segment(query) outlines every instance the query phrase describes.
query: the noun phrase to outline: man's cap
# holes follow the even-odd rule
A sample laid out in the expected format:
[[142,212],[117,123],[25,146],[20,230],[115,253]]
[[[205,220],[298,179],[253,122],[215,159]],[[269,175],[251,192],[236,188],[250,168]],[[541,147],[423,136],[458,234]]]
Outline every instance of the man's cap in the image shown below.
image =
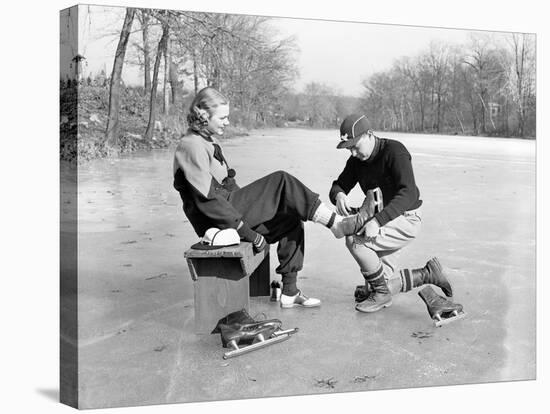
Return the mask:
[[348,148],[355,145],[358,141],[361,136],[366,133],[370,131],[370,126],[366,115],[356,114],[352,114],[345,118],[340,127],[340,141],[337,146],[338,149],[344,148]]
[[201,250],[210,250],[217,249],[228,246],[237,245],[240,243],[240,238],[238,233],[235,229],[231,228],[221,230],[217,228],[209,228],[199,242],[198,242],[191,246],[192,249]]

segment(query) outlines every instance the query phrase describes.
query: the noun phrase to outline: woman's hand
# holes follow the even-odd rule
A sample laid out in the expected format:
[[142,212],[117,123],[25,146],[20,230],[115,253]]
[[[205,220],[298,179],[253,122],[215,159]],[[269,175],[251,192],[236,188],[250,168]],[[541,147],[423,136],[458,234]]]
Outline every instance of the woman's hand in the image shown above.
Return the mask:
[[254,253],[259,253],[264,250],[269,249],[269,245],[265,239],[261,234],[254,231],[247,225],[242,221],[241,221],[237,227],[237,231],[242,239],[252,243]]
[[257,235],[255,239],[252,243],[253,245],[253,249],[255,253],[259,253],[263,251],[264,250],[269,248],[269,245],[261,234],[257,233]]

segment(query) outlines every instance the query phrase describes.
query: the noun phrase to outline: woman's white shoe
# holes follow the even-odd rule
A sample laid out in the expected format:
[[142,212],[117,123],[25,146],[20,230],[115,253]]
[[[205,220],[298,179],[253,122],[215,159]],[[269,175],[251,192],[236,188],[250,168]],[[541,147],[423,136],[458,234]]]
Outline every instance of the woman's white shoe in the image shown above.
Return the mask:
[[300,290],[296,295],[290,296],[283,294],[281,295],[280,302],[282,308],[292,308],[297,306],[306,307],[317,307],[321,305],[321,301],[319,299],[307,297]]

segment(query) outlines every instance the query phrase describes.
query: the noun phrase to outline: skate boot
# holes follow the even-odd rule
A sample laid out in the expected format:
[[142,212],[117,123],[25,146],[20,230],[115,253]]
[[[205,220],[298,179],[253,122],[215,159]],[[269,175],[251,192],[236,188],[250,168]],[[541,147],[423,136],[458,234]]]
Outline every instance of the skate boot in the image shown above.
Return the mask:
[[383,210],[383,196],[379,186],[374,189],[368,190],[365,198],[359,210],[360,213],[366,214],[369,219],[373,217],[376,214]]
[[255,323],[256,322],[249,314],[246,309],[242,309],[231,313],[222,318],[218,321],[216,326],[211,333],[212,334],[221,333],[220,325],[245,324]]
[[337,223],[331,229],[336,238],[343,238],[344,236],[355,235],[361,230],[368,220],[368,216],[366,212],[359,211],[358,213],[350,216],[344,217]]
[[379,187],[367,191],[366,196],[360,208],[354,207],[351,208],[351,214],[356,214],[360,213],[367,216],[368,220],[383,209],[383,198],[382,193]]
[[424,267],[420,269],[416,269],[412,270],[413,283],[414,287],[420,286],[426,284],[432,284],[439,287],[447,297],[452,298],[453,293],[451,284],[446,276],[442,266],[436,256],[428,261]]
[[342,228],[341,230],[344,236],[353,235],[357,234],[361,230],[368,220],[369,220],[377,213],[383,210],[383,198],[382,193],[379,187],[367,191],[366,196],[360,208],[352,208],[352,216],[344,217],[341,223]]
[[365,291],[367,291],[369,283],[372,290],[364,300],[356,304],[355,309],[361,312],[370,313],[378,311],[386,307],[392,306],[392,296],[385,279],[383,273],[380,273],[375,279],[366,281],[365,284]]
[[450,323],[456,320],[464,318],[466,315],[463,311],[463,306],[460,304],[456,304],[449,300],[441,296],[437,295],[431,286],[427,286],[418,292],[418,294],[426,304],[430,316],[434,321],[434,325],[437,327]]
[[225,353],[223,357],[225,359],[237,356],[289,339],[290,335],[297,332],[297,328],[291,329],[285,331],[281,330],[281,320],[273,319],[254,323],[241,325],[241,324],[226,325],[222,324],[220,326],[222,341],[225,347],[231,348],[231,350]]

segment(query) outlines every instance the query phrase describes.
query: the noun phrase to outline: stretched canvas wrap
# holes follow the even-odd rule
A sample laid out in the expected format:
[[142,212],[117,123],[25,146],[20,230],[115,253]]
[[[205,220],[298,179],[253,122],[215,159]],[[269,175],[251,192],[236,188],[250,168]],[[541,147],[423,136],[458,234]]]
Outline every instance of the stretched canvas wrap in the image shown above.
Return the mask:
[[[61,402],[81,409],[347,392],[536,379],[535,165],[535,35],[434,28],[106,6],[80,5],[60,11],[61,333]],[[405,248],[371,253],[382,258],[383,272],[392,290],[391,305],[371,313],[356,311],[356,294],[366,286],[361,267],[351,254],[356,249],[369,249],[364,238],[336,238],[326,226],[303,217],[292,226],[292,234],[306,234],[295,253],[304,257],[297,275],[297,288],[309,297],[321,300],[321,306],[282,308],[279,268],[286,252],[267,236],[271,248],[260,252],[230,231],[214,243],[215,230],[203,241],[182,208],[182,199],[174,187],[174,154],[179,144],[190,137],[188,117],[193,96],[209,85],[227,97],[228,119],[215,138],[223,152],[223,175],[211,182],[219,186],[227,173],[241,188],[278,170],[297,178],[332,209],[329,191],[355,153],[335,147],[343,140],[338,127],[349,114],[365,114],[372,136],[401,142],[410,155],[421,204],[397,213],[414,215],[421,224]],[[345,196],[349,207],[361,207],[366,194],[357,185]],[[242,308],[247,312],[221,329],[215,330],[218,320]],[[259,321],[248,341],[239,322]],[[444,269],[440,274],[423,266],[436,256]],[[442,276],[453,286],[452,298],[440,289]],[[386,222],[369,243],[391,234]],[[451,307],[437,324],[438,302]],[[284,213],[293,218],[299,213],[291,208]],[[188,182],[199,182],[196,176],[184,176]],[[393,200],[383,199],[379,212]],[[386,266],[390,253],[394,268]],[[261,201],[250,199],[251,209]]]

